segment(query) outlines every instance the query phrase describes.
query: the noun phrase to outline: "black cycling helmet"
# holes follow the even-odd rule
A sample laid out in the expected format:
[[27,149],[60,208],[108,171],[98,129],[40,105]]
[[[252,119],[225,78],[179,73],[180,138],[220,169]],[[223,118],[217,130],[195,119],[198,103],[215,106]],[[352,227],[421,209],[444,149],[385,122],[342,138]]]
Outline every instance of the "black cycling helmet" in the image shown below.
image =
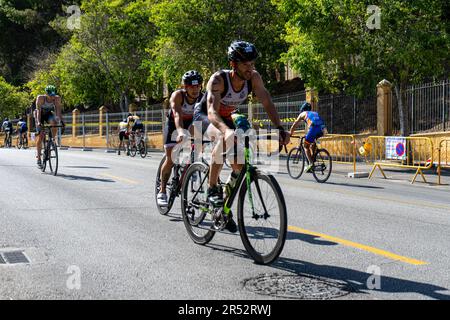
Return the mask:
[[311,104],[307,102],[304,102],[304,103],[300,105],[300,110],[301,112],[310,111],[312,110]]
[[203,83],[203,79],[200,73],[195,70],[191,70],[187,72],[182,76],[182,84],[185,85],[200,85]]
[[237,40],[237,41],[232,42],[228,49],[228,59],[229,61],[238,62],[243,62],[256,60],[258,56],[258,52],[255,46],[251,43],[244,41]]
[[9,121],[8,117],[6,117],[5,116],[4,121]]

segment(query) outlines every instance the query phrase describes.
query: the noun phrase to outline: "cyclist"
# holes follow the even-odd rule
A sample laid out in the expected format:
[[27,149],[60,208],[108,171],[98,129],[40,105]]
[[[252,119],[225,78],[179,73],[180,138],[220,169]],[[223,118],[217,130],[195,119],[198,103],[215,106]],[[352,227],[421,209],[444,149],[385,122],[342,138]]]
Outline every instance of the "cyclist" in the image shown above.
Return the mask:
[[305,149],[309,164],[304,170],[304,172],[310,172],[313,166],[312,156],[315,143],[317,139],[323,136],[325,127],[324,122],[317,112],[310,111],[312,110],[311,104],[305,101],[300,107],[300,113],[298,117],[292,126],[290,130],[290,134],[293,135],[296,128],[301,121],[307,122],[308,130],[305,139]]
[[121,153],[121,149],[123,146],[123,141],[124,139],[127,140],[127,152],[129,149],[129,136],[127,132],[128,128],[128,126],[127,119],[125,118],[120,122],[118,127],[119,141],[120,141],[118,151],[118,155],[122,154]]
[[[42,141],[44,138],[44,130],[42,130],[42,125],[46,123],[52,125],[56,125],[59,120],[64,126],[61,115],[61,98],[57,94],[56,87],[52,85],[48,85],[45,89],[45,95],[39,95],[36,100],[36,128],[37,164],[39,168],[42,168],[41,153],[42,145]],[[57,128],[51,128],[53,137],[56,137],[57,132]]]
[[2,131],[6,132],[5,133],[5,141],[8,141],[8,139],[11,139],[12,129],[13,131],[13,125],[11,121],[6,117],[2,125]]
[[20,117],[18,122],[17,125],[17,131],[19,135],[19,141],[21,145],[23,142],[24,137],[26,136],[28,129],[27,124],[28,123],[24,121],[23,117]]
[[[219,137],[213,150],[208,187],[208,201],[215,206],[223,206],[223,192],[218,185],[218,180],[223,164],[223,156],[221,151],[234,145],[234,132],[235,126],[232,119],[232,113],[236,110],[238,105],[243,103],[251,92],[254,92],[257,98],[263,105],[271,121],[280,132],[281,145],[289,143],[289,135],[283,128],[278,114],[260,75],[255,69],[255,61],[258,56],[258,52],[254,45],[248,42],[238,40],[231,43],[228,49],[228,59],[232,70],[221,70],[212,75],[207,84],[207,92],[200,103],[196,106],[194,118],[194,122],[201,121],[203,133],[210,137]],[[232,163],[233,172],[227,183],[232,186],[242,168],[242,164]],[[237,232],[237,226],[233,218],[228,216],[226,228],[231,232]]]
[[165,126],[163,135],[166,160],[161,168],[161,189],[157,196],[158,205],[163,207],[168,205],[167,199],[166,188],[167,182],[169,181],[173,165],[172,152],[174,147],[177,143],[181,143],[186,136],[185,131],[191,129],[195,104],[201,100],[203,95],[201,91],[202,88],[203,78],[200,73],[194,70],[190,70],[182,76],[182,84],[183,88],[173,92],[170,98],[170,108]]

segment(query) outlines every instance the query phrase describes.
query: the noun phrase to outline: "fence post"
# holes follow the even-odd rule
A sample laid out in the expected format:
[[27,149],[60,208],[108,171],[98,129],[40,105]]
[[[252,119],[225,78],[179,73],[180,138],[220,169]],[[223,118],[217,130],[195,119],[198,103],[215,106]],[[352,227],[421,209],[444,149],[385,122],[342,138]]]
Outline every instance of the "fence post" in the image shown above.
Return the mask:
[[72,112],[72,138],[75,139],[77,135],[77,125],[78,117],[80,113],[80,112],[78,109],[74,109]]
[[446,129],[445,116],[445,97],[446,93],[445,88],[445,80],[442,84],[443,93],[442,102],[442,117],[443,127],[443,131],[447,130]]
[[109,130],[110,132],[109,127],[109,115],[107,111],[105,113],[106,130],[106,143],[107,153],[109,150]]
[[83,112],[82,117],[82,127],[83,143],[83,151],[84,151],[86,147],[85,144],[85,115]]
[[99,136],[102,137],[103,135],[103,115],[106,110],[105,106],[103,106],[99,108]]
[[388,136],[392,134],[392,100],[389,98],[392,93],[392,86],[390,82],[386,80],[383,80],[377,84],[377,130],[378,136]]

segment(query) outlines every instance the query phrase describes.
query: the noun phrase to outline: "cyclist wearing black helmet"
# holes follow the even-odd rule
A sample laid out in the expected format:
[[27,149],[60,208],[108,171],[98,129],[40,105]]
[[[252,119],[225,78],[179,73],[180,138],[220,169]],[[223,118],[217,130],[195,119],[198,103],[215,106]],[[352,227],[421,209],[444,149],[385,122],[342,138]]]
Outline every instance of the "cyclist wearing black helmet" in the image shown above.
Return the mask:
[[9,139],[11,139],[10,138],[12,134],[13,129],[13,125],[11,121],[6,117],[4,120],[4,121],[1,128],[5,133],[6,137],[5,136],[5,141]]
[[[44,132],[41,127],[43,123],[48,123],[51,125],[56,125],[59,120],[62,124],[61,109],[61,98],[57,94],[56,87],[52,85],[48,85],[45,89],[46,95],[39,95],[36,100],[36,132],[37,162],[38,167],[42,167],[41,156],[42,141],[44,137]],[[52,128],[53,137],[56,137],[57,133],[57,128]]]
[[20,117],[16,127],[16,129],[19,135],[19,140],[22,145],[23,141],[23,140],[27,133],[28,129],[27,123],[28,122],[24,121],[23,117]]
[[166,159],[161,169],[161,189],[157,196],[157,201],[159,206],[163,207],[168,205],[167,201],[166,186],[171,174],[173,165],[172,152],[174,146],[182,141],[186,137],[185,130],[190,130],[193,119],[194,108],[195,104],[199,102],[203,96],[201,92],[203,79],[199,72],[192,70],[185,73],[182,77],[182,84],[183,88],[172,93],[170,100],[170,110],[168,114],[166,123],[163,134]]
[[312,169],[313,163],[312,158],[313,146],[316,140],[317,139],[323,136],[325,127],[324,122],[317,112],[310,111],[312,110],[311,104],[305,101],[300,107],[300,113],[298,117],[292,126],[290,130],[290,134],[293,135],[296,128],[301,121],[305,121],[308,127],[308,131],[306,135],[304,144],[305,144],[306,155],[309,161],[309,165],[303,171],[308,172]]
[[[289,143],[289,134],[283,128],[278,114],[260,75],[255,69],[255,61],[258,56],[258,52],[253,44],[243,41],[233,41],[228,49],[228,59],[232,70],[222,70],[212,75],[207,84],[207,92],[201,102],[196,107],[194,121],[201,121],[203,133],[210,137],[225,137],[219,140],[213,151],[208,190],[208,200],[214,205],[223,205],[223,193],[218,184],[218,179],[223,165],[222,150],[234,145],[234,126],[231,115],[236,110],[238,105],[243,103],[251,92],[254,92],[259,101],[263,104],[269,118],[275,126],[280,131],[281,143],[285,144]],[[242,167],[242,164],[233,164],[233,173],[229,181],[232,185]],[[228,217],[227,229],[232,232],[237,232],[237,226],[232,218]]]

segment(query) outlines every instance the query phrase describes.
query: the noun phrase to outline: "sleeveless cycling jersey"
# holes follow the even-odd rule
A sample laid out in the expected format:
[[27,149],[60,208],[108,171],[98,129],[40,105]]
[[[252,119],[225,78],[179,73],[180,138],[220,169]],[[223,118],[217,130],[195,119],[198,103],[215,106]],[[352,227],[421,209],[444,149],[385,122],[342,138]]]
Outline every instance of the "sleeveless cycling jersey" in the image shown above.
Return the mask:
[[[250,80],[246,81],[242,89],[238,92],[235,91],[231,84],[231,80],[230,75],[231,70],[222,70],[219,75],[223,78],[224,84],[224,91],[221,95],[219,114],[222,118],[227,119],[231,119],[231,113],[236,110],[238,105],[242,104],[247,98],[252,91],[252,84]],[[197,107],[196,113],[200,113],[207,114],[207,94],[205,94],[202,100]]]
[[119,127],[120,131],[126,131],[128,126],[127,122],[123,122],[123,121],[119,123]]
[[[197,103],[202,99],[203,95],[204,94],[200,93],[199,97],[191,104],[188,103],[187,94],[185,90],[182,90],[182,94],[183,100],[181,107],[183,114],[183,121],[192,121],[194,113],[194,108]],[[172,109],[170,109],[169,113],[168,117],[169,116],[170,120],[174,120],[174,115]]]
[[241,104],[246,100],[252,89],[251,86],[251,81],[246,81],[243,87],[239,92],[235,91],[232,85],[230,75],[231,70],[223,70],[220,74],[224,80],[224,88],[225,88],[224,92],[221,96],[219,113],[221,117],[226,118],[230,118],[232,112],[236,110],[237,106]]
[[19,121],[18,123],[18,127],[22,129],[26,128],[27,127],[27,123],[24,121]]
[[308,110],[306,116],[305,121],[307,122],[308,126],[320,126],[324,125],[324,123],[322,119],[317,112],[309,111]]
[[41,105],[41,109],[43,113],[50,113],[55,111],[56,109],[55,103],[53,102],[48,102],[46,96],[44,96],[44,103],[45,104]]

